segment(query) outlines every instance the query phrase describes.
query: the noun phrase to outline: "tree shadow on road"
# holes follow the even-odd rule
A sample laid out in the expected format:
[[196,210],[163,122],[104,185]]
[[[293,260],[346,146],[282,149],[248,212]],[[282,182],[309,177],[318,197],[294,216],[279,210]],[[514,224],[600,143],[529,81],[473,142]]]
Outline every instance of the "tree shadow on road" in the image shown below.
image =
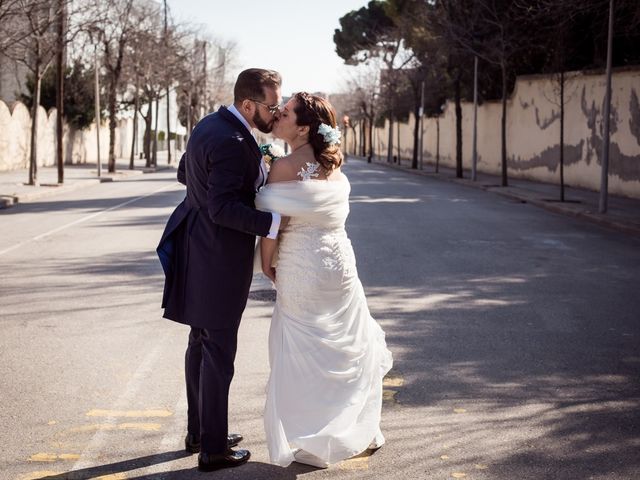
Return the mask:
[[[183,459],[193,455],[182,450],[177,450],[101,465],[75,470],[53,475],[47,475],[32,480],[86,480],[113,475],[113,478],[122,478],[118,476],[136,470]],[[252,479],[265,479],[294,480],[301,474],[316,470],[312,467],[295,463],[286,468],[260,462],[250,462],[246,464],[232,469],[223,469],[215,472],[216,478]],[[200,479],[204,477],[195,466],[191,468],[175,469],[134,476],[126,476],[126,478],[141,480],[177,480]]]
[[[633,317],[638,310],[627,303],[627,310],[616,309],[616,298],[594,286],[581,284],[582,305],[567,301],[568,292],[556,291],[557,273],[523,272],[499,277],[489,276],[480,279],[472,275],[436,275],[425,287],[412,289],[378,285],[367,288],[368,298],[374,315],[385,329],[388,343],[396,351],[394,368],[404,381],[394,396],[398,403],[390,408],[406,408],[429,413],[420,427],[415,417],[409,425],[389,425],[386,430],[395,433],[409,451],[421,448],[425,437],[444,445],[456,445],[461,457],[467,456],[467,464],[490,463],[489,479],[528,478],[589,478],[610,475],[605,478],[633,478],[631,472],[640,470],[640,458],[637,454],[640,443],[640,329]],[[636,303],[622,278],[619,285],[610,277],[611,291],[627,289],[627,302]],[[416,428],[423,429],[415,439],[407,438],[407,434]],[[483,455],[476,457],[479,445]]]

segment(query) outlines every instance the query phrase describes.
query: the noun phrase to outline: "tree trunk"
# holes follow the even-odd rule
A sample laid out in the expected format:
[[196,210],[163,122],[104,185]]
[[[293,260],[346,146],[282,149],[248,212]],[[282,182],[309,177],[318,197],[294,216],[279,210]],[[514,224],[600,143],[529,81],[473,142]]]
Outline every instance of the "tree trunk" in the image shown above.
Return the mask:
[[58,184],[64,184],[64,169],[63,146],[63,120],[64,98],[64,73],[65,69],[64,54],[65,18],[64,0],[58,0],[59,13],[58,30],[58,42],[56,56],[56,116],[56,159],[58,178]]
[[[167,102],[166,109],[167,123],[166,142],[168,155],[167,159],[167,163],[170,165],[172,163],[171,150],[171,141],[170,118],[170,91],[169,82],[167,82],[166,89],[166,97]],[[164,8],[164,33],[165,49],[168,49],[167,41],[168,29],[168,13],[167,0],[163,0]]]
[[560,76],[560,155],[559,162],[560,184],[560,201],[563,202],[565,201],[564,175],[564,116],[565,112],[564,95],[565,80],[564,75],[564,71],[561,71]]
[[389,120],[388,142],[387,157],[387,163],[391,163],[393,159],[393,125],[394,127],[393,116],[394,114],[392,109],[390,113]]
[[369,151],[367,159],[367,163],[371,163],[374,154],[373,141],[374,119],[370,118],[368,122],[369,134]]
[[461,96],[461,73],[457,72],[454,84],[455,103],[456,125],[456,178],[463,178],[462,153],[462,119]]
[[401,163],[401,152],[400,131],[400,122],[398,119],[396,122],[396,142],[397,162],[399,166]]
[[152,166],[151,159],[151,140],[152,118],[152,101],[150,98],[148,105],[148,110],[146,116],[144,117],[145,123],[144,148],[144,153],[146,161],[145,165],[148,168]]
[[191,88],[193,88],[193,84],[189,88],[188,93],[188,97],[187,118],[187,124],[186,141],[188,142],[189,139],[191,134],[192,126],[192,107],[191,105],[192,101],[192,97]]
[[117,124],[116,119],[116,79],[112,77],[109,88],[109,107],[108,105],[109,113],[109,142],[108,165],[108,173],[115,173],[116,169],[115,150],[115,132]]
[[439,150],[440,142],[440,133],[439,118],[437,118],[436,121],[436,156],[435,173],[439,173],[439,164],[440,154],[439,156],[440,148]]
[[155,122],[153,140],[153,149],[152,162],[154,167],[157,167],[158,163],[157,161],[158,143],[158,136],[159,114],[159,93],[155,100]]
[[172,163],[171,150],[171,140],[170,117],[170,90],[168,85],[166,89],[167,103],[166,107],[167,113],[167,122],[166,143],[168,155],[167,162],[169,165]]
[[352,144],[352,149],[351,149],[354,153],[354,155],[357,155],[358,149],[357,150],[358,145],[357,144],[357,139],[356,128],[353,124],[351,127],[352,133],[352,139],[353,137]]
[[502,180],[501,185],[504,187],[508,186],[507,167],[506,135],[506,129],[507,111],[506,107],[507,99],[507,82],[506,65],[504,60],[501,65],[502,77],[502,107],[501,130],[501,172]]
[[415,119],[414,132],[413,151],[411,169],[418,169],[418,154],[420,149],[419,145],[420,135],[420,122],[421,118],[419,105],[414,105],[414,117]]
[[30,154],[29,185],[38,186],[37,173],[37,150],[38,128],[38,112],[40,104],[41,94],[41,86],[42,76],[39,63],[38,63],[34,71],[35,85],[34,95],[32,109],[32,124],[30,144],[31,149]]
[[139,107],[139,86],[138,75],[136,74],[135,90],[134,97],[134,112],[133,123],[132,140],[130,160],[129,169],[132,170],[135,168],[135,162],[134,164],[135,156],[135,148],[137,139],[138,127],[138,121],[137,119]]

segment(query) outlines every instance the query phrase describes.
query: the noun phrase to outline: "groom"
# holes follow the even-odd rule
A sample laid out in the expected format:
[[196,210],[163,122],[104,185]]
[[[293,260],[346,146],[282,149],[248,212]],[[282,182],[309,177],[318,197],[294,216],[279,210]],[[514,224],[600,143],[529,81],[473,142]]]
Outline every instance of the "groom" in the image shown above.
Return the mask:
[[178,180],[186,185],[186,197],[169,218],[157,251],[166,275],[163,300],[164,317],[191,326],[185,358],[185,371],[188,407],[188,420],[185,449],[193,453],[199,452],[198,470],[209,471],[240,465],[248,461],[251,452],[244,450],[232,450],[243,438],[238,434],[228,434],[228,393],[234,370],[238,327],[245,308],[252,279],[255,236],[276,237],[280,223],[280,214],[256,211],[254,201],[256,191],[266,182],[266,169],[257,144],[251,133],[252,127],[269,134],[279,112],[281,77],[276,71],[249,68],[239,74],[234,89],[234,104],[228,108],[224,107],[200,120],[193,130],[178,169]]

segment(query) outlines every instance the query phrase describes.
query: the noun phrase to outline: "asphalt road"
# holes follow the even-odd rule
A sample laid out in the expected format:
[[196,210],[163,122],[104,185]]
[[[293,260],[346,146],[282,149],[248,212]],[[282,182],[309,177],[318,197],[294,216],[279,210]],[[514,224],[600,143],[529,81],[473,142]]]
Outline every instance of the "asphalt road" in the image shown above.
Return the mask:
[[267,338],[273,296],[266,281],[257,276],[242,326],[231,399],[230,426],[247,437],[242,446],[252,451],[252,462],[239,468],[201,475],[195,468],[196,458],[181,451],[186,422],[182,363],[188,328],[161,319],[162,271],[153,252],[167,217],[184,194],[171,171],[143,175],[124,181],[100,185],[0,211],[0,478],[22,480],[39,478],[60,479],[368,479],[640,479],[640,240],[475,189],[352,161],[345,167],[352,184],[351,211],[348,226],[372,312],[384,328],[396,363],[386,383],[383,427],[388,444],[372,456],[353,459],[322,471],[296,464],[285,469],[268,464],[261,414],[268,371]]

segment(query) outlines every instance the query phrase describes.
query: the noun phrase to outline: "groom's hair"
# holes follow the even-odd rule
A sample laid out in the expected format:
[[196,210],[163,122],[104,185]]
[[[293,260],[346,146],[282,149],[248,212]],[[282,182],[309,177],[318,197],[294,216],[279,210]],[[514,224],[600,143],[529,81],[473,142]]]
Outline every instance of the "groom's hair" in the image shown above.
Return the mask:
[[272,70],[252,68],[243,71],[239,74],[234,87],[234,103],[241,102],[246,99],[260,100],[264,100],[265,96],[264,91],[264,87],[275,88],[280,88],[282,81],[281,75],[277,72]]

